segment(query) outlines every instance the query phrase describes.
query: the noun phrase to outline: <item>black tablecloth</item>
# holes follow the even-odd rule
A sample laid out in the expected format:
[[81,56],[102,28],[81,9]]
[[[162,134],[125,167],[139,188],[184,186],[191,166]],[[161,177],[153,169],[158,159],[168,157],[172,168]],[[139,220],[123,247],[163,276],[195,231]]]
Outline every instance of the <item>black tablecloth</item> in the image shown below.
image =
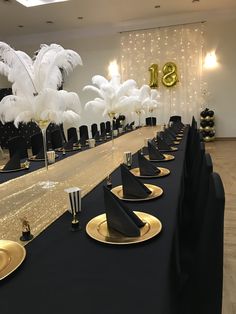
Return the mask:
[[[177,152],[173,153],[176,157],[174,161],[157,163],[157,165],[171,169],[170,176],[142,181],[158,185],[165,191],[161,198],[145,202],[125,202],[129,207],[136,210],[147,212],[159,218],[163,226],[162,232],[157,236],[149,241],[134,245],[115,246],[102,244],[90,238],[85,231],[85,227],[88,221],[95,216],[104,212],[104,205],[102,189],[103,182],[81,200],[83,211],[81,217],[82,231],[73,233],[70,229],[71,215],[67,212],[51,225],[33,241],[26,246],[27,252],[27,258],[18,270],[1,282],[0,295],[0,304],[1,314],[23,313],[28,314],[56,313],[107,314],[147,314],[164,314],[177,313],[177,291],[178,267],[177,254],[178,202],[181,191],[181,182],[184,169],[184,160],[187,136],[185,136]],[[112,175],[113,186],[120,184],[121,180],[118,168]]]

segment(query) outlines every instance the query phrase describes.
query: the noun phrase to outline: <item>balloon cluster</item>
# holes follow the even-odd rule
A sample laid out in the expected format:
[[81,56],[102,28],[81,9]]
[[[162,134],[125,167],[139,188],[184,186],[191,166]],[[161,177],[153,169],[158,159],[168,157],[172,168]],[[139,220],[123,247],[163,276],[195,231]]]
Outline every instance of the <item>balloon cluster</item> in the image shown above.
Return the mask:
[[211,141],[213,140],[215,136],[215,132],[214,125],[215,125],[214,120],[214,111],[207,108],[201,112],[200,115],[201,122],[200,123],[200,130],[203,137],[204,141]]

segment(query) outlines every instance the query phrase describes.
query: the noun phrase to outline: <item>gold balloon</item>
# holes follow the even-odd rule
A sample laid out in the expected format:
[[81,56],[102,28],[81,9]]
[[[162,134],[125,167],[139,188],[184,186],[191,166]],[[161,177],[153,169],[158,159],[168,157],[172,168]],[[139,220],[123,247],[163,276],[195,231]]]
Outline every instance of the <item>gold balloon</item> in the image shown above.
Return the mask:
[[164,75],[163,74],[162,81],[163,85],[167,87],[171,87],[175,85],[179,80],[178,79],[177,70],[177,66],[172,62],[167,62],[163,67],[162,71]]
[[157,64],[153,64],[149,67],[148,71],[149,69],[150,75],[150,81],[149,86],[152,88],[157,88],[158,86],[158,66]]

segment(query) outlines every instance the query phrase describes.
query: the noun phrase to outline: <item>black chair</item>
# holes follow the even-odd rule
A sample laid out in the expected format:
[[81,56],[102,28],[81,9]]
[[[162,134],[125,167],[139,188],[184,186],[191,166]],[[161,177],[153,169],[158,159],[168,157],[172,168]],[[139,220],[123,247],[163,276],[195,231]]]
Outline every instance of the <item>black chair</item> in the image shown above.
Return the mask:
[[64,131],[64,127],[62,123],[60,124],[59,125],[59,130],[61,131],[61,135],[62,137],[63,143],[66,143],[66,139]]
[[225,195],[223,185],[220,176],[216,173],[210,174],[208,201],[205,210],[205,216],[196,252],[193,257],[193,261],[189,278],[182,291],[180,309],[180,314],[221,314],[222,308],[222,295],[223,273],[223,261],[224,227],[224,217]]
[[194,116],[192,116],[192,118],[191,127],[197,129],[197,121],[196,121]]
[[146,120],[146,125],[149,126],[155,126],[156,124],[156,117],[147,117]]
[[96,135],[98,131],[98,127],[96,123],[95,123],[91,125],[91,131],[92,137],[93,139]]
[[[111,131],[111,122],[110,121],[106,121],[105,125],[106,131],[106,133],[110,133]],[[113,123],[113,130],[114,128],[114,121]]]
[[100,125],[100,133],[101,135],[106,133],[106,127],[104,122],[101,122]]
[[[209,182],[210,176],[213,170],[213,166],[210,154],[206,153],[202,158],[202,160],[200,172],[199,179],[195,179],[192,187],[193,191],[187,205],[183,201],[181,207],[182,205],[182,210],[188,211],[188,221],[184,225],[182,217],[180,236],[180,251],[182,270],[187,274],[192,262],[193,254],[196,250],[196,246],[199,240],[199,237],[201,233],[205,216],[205,210],[209,193]],[[186,213],[184,213],[185,219],[186,221]]]
[[172,116],[169,118],[169,122],[181,122],[181,116],[175,115],[176,116]]
[[15,137],[9,139],[8,143],[8,147],[10,158],[18,152],[20,159],[28,158],[27,144],[25,139],[23,137],[19,136],[15,136]]
[[58,129],[51,132],[51,143],[52,149],[54,149],[61,148],[63,145],[63,140],[61,132],[62,131]]
[[43,139],[42,132],[38,132],[40,133],[37,133],[31,136],[31,140],[30,138],[31,143],[32,155],[34,155],[34,156],[38,154],[43,148]]
[[77,129],[74,127],[72,127],[68,129],[67,132],[67,138],[68,142],[72,139],[73,139],[73,143],[77,143],[78,142],[78,138]]
[[87,140],[89,137],[88,133],[88,129],[87,125],[83,125],[79,127],[79,131],[80,139]]

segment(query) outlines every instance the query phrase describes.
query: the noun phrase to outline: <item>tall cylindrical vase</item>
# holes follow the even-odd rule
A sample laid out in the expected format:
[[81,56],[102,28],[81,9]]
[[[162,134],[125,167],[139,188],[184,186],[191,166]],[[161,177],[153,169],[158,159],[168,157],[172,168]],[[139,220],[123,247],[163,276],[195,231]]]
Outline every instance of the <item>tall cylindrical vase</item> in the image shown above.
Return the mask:
[[56,184],[56,182],[50,181],[48,178],[48,167],[47,150],[47,144],[46,131],[48,126],[50,122],[49,120],[37,120],[39,121],[35,121],[41,130],[43,138],[43,145],[44,153],[45,165],[47,180],[40,183],[41,187],[46,189],[53,188]]
[[114,133],[113,124],[113,120],[116,114],[115,112],[109,112],[109,114],[108,114],[110,119],[111,127],[111,132],[112,146],[112,150],[116,149],[115,148],[114,143],[114,136],[113,131]]

